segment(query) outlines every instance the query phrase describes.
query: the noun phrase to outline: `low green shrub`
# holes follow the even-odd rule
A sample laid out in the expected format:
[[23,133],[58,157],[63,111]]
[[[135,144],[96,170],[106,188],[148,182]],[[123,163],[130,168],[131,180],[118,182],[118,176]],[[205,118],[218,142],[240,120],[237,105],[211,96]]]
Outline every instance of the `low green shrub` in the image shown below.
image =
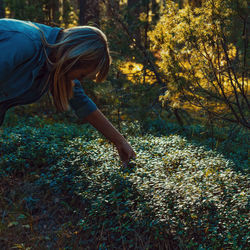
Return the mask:
[[[231,249],[245,249],[249,244],[249,183],[248,176],[235,170],[235,164],[224,156],[204,146],[197,145],[178,135],[156,135],[141,133],[139,125],[123,126],[122,130],[137,153],[137,158],[126,167],[121,165],[114,147],[101,137],[88,126],[53,124],[43,124],[35,127],[35,117],[25,126],[0,129],[0,178],[13,175],[28,175],[37,172],[33,182],[40,190],[49,190],[53,193],[67,197],[63,202],[71,205],[68,209],[79,215],[75,226],[83,233],[79,235],[78,247],[88,249],[99,247],[99,249],[150,249],[161,248],[182,249],[186,248],[209,249],[226,248]],[[131,128],[133,128],[133,136],[130,136]],[[65,247],[73,246],[66,242]]]
[[149,120],[144,122],[143,126],[145,131],[156,136],[168,135],[173,134],[178,134],[188,139],[189,141],[198,146],[205,146],[208,150],[211,149],[215,150],[230,159],[234,162],[234,169],[243,173],[249,173],[249,141],[250,135],[248,131],[239,126],[214,127],[212,132],[206,127],[199,125],[194,125],[186,126],[182,127],[175,123],[170,123],[163,120],[155,120],[153,121]]

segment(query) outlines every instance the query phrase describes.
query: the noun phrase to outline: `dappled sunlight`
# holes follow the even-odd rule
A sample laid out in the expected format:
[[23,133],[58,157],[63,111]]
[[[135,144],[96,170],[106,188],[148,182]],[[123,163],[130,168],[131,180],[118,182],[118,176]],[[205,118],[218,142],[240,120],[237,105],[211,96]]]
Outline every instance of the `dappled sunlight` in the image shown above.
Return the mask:
[[[37,194],[38,190],[43,190],[45,196],[49,197],[53,194],[58,194],[57,203],[66,206],[61,213],[68,214],[70,220],[74,219],[67,213],[72,203],[76,212],[74,218],[75,223],[70,230],[77,233],[69,234],[69,238],[88,233],[102,231],[102,225],[106,224],[103,234],[107,235],[122,232],[123,236],[135,240],[139,237],[155,237],[161,239],[160,231],[172,239],[181,231],[187,241],[199,237],[205,233],[208,238],[212,237],[224,244],[232,239],[228,235],[236,232],[242,236],[246,233],[249,220],[247,216],[247,189],[249,182],[246,175],[234,170],[235,164],[222,155],[206,147],[197,145],[180,135],[169,135],[155,136],[149,132],[145,135],[141,135],[140,128],[136,125],[123,123],[122,128],[123,132],[137,153],[136,159],[131,161],[127,167],[122,166],[117,153],[111,144],[102,138],[93,135],[93,129],[87,126],[81,127],[74,125],[66,126],[62,124],[47,125],[44,123],[42,127],[27,126],[22,128],[18,126],[14,127],[10,131],[7,127],[1,132],[0,146],[3,152],[0,161],[0,172],[2,180],[8,183],[8,176],[15,177],[16,181],[29,183],[35,193],[24,193],[23,200],[31,199],[28,206],[36,216],[41,216],[41,210],[36,210],[44,198]],[[1,228],[18,229],[21,225],[19,218],[16,224],[12,217],[7,217]],[[66,231],[61,231],[60,225],[49,221],[54,228],[53,234],[57,232],[62,238]],[[39,231],[39,224],[32,224],[32,231]],[[66,196],[72,199],[67,206],[65,204]],[[145,222],[150,231],[143,233]],[[32,216],[22,216],[24,222]],[[111,244],[118,244],[119,240],[114,239]],[[45,212],[44,216],[51,216],[49,211]],[[54,220],[61,221],[55,213]],[[84,207],[84,217],[80,210]],[[94,244],[95,235],[90,243]],[[130,130],[136,133],[130,136]],[[127,226],[121,228],[120,223]]]
[[[89,1],[63,0],[38,1],[34,0],[0,0],[0,44],[6,54],[0,61],[2,72],[0,79],[0,108],[1,112],[0,143],[0,249],[136,249],[146,250],[153,249],[246,249],[249,244],[249,121],[249,53],[248,24],[249,10],[247,0],[142,0],[93,0]],[[40,39],[40,32],[20,20],[40,23],[48,44]],[[84,67],[96,70],[103,83],[87,78]],[[75,29],[65,30],[82,24],[99,28]],[[65,108],[65,113],[56,109],[56,102]],[[104,36],[92,32],[99,29],[103,32]],[[67,76],[69,83],[59,80]],[[72,79],[80,77],[75,82],[72,90]],[[62,73],[55,84],[57,72]],[[30,63],[37,56],[36,64]],[[1,19],[5,17],[18,20]],[[8,45],[13,39],[13,46]]]
[[123,74],[125,74],[128,80],[132,82],[130,83],[137,84],[144,84],[142,83],[149,85],[153,84],[157,81],[156,80],[154,73],[148,69],[144,68],[145,67],[141,64],[133,62],[125,62],[120,65],[119,68]]

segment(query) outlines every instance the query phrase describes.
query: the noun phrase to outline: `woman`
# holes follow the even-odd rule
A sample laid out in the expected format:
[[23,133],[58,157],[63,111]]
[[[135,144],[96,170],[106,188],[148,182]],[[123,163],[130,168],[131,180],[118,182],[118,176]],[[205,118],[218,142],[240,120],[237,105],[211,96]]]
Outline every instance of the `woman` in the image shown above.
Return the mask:
[[42,95],[48,91],[51,93],[55,107],[60,111],[68,110],[69,106],[74,110],[79,119],[85,122],[89,122],[93,126],[109,140],[115,144],[122,162],[126,165],[131,158],[135,157],[135,153],[129,144],[100,111],[93,102],[84,92],[79,81],[86,77],[95,79],[98,82],[102,82],[106,77],[108,73],[111,61],[106,37],[99,29],[88,26],[82,26],[68,29],[54,28],[45,25],[17,20],[11,19],[0,19],[0,125],[2,124],[6,111],[13,106],[27,104],[37,101]]

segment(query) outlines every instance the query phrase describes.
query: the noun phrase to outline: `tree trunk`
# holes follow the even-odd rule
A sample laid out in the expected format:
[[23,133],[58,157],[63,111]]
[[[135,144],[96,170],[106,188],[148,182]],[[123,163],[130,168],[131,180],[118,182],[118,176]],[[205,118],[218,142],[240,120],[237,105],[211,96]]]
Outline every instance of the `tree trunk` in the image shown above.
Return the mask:
[[141,1],[135,0],[129,0],[127,1],[128,13],[128,23],[129,29],[134,36],[137,45],[141,45],[141,32],[140,28],[138,24],[139,20],[140,10]]
[[4,18],[5,16],[5,12],[4,1],[2,0],[0,0],[0,18]]
[[100,11],[99,0],[78,0],[79,8],[80,12],[79,13],[79,25],[85,25],[89,24],[91,25],[95,24],[99,26],[100,24]]
[[60,10],[60,1],[56,0],[53,0],[51,4],[52,17],[52,21],[56,24],[59,24]]
[[85,23],[85,16],[86,4],[86,0],[78,0],[79,10],[79,25],[84,25]]

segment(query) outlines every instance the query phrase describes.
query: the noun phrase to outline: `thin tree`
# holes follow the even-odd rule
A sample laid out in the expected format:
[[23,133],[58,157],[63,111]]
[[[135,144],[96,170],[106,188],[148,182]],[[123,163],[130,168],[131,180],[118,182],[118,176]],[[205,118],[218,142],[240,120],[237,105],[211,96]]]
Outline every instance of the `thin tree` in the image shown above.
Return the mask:
[[2,0],[0,0],[0,18],[4,18],[5,16],[5,12],[4,1]]
[[100,5],[99,0],[78,0],[79,10],[79,25],[81,25],[94,24],[99,26],[100,24]]
[[86,4],[86,0],[78,0],[79,12],[79,25],[84,25],[85,23],[85,16]]

